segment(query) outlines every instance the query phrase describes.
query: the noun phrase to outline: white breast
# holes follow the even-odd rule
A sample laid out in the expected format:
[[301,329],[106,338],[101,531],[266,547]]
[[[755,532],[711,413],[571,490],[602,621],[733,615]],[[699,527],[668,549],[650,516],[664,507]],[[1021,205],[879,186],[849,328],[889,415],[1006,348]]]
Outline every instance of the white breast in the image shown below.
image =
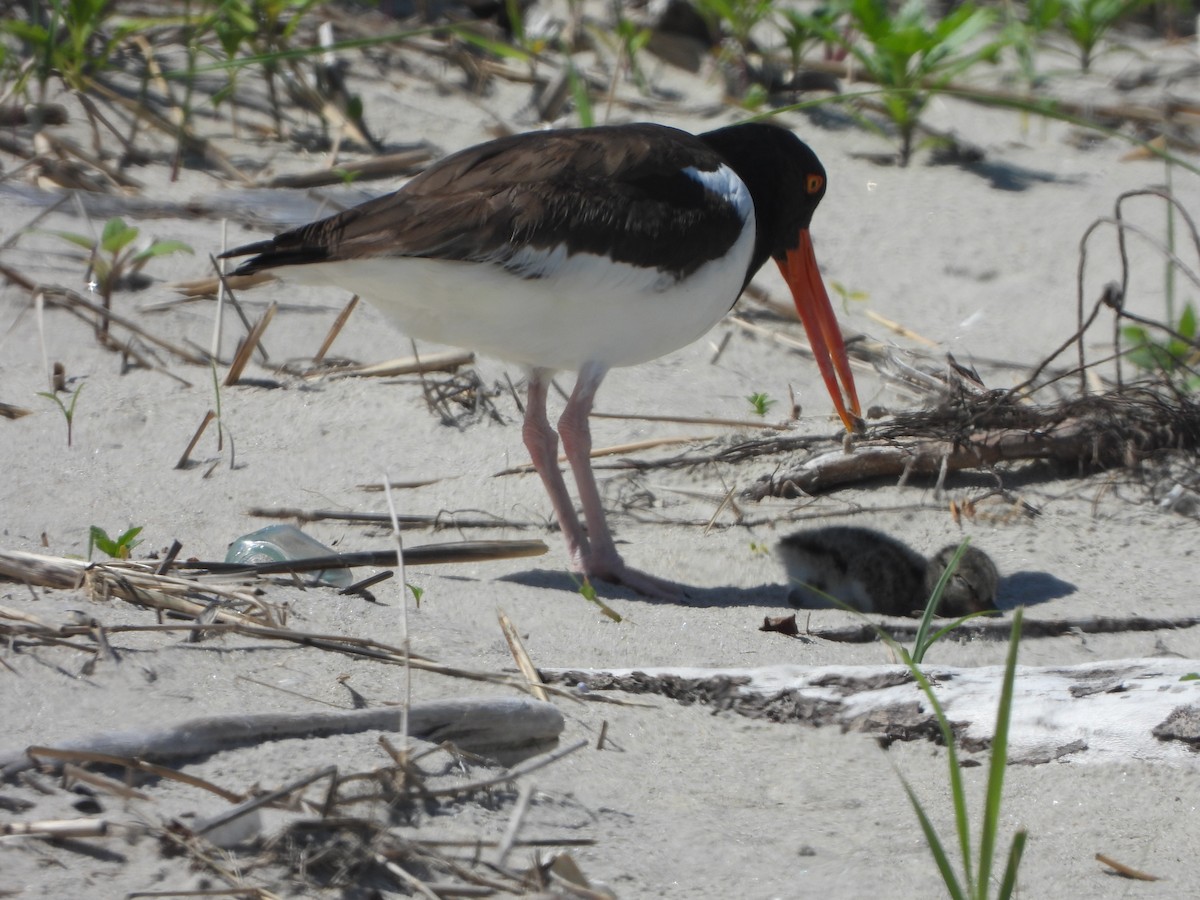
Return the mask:
[[611,367],[631,365],[655,358],[695,341],[723,317],[741,290],[755,245],[755,226],[752,202],[742,181],[725,167],[715,173],[687,173],[730,200],[745,223],[740,237],[724,256],[706,263],[682,280],[654,269],[646,269],[591,254],[567,254],[564,245],[545,251],[529,251],[519,260],[521,272],[539,277],[522,277],[498,265],[403,257],[362,259],[296,266],[278,271],[282,277],[301,283],[338,286],[372,303],[409,336],[470,349],[525,365],[574,371],[589,361]]

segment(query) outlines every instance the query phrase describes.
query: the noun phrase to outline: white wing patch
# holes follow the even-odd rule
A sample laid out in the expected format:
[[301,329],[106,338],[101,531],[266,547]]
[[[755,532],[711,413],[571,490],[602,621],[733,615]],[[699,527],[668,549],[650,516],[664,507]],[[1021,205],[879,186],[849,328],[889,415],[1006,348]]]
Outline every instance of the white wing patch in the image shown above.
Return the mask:
[[701,184],[709,192],[724,199],[732,205],[743,224],[753,213],[753,202],[747,187],[737,174],[726,165],[722,164],[716,170],[709,172],[699,170],[694,167],[688,167],[682,170],[684,174]]

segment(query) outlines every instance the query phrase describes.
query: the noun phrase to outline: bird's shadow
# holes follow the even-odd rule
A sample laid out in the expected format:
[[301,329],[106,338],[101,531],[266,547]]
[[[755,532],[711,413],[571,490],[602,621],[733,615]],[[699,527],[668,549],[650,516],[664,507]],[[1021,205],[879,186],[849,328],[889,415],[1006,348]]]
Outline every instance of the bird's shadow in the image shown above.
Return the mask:
[[1064,176],[1044,170],[1033,169],[1010,163],[984,159],[958,163],[961,168],[988,181],[993,189],[1009,192],[1022,192],[1037,184],[1080,184],[1083,180],[1075,176]]
[[[688,607],[757,608],[776,610],[790,610],[787,586],[777,582],[748,587],[680,585],[687,595],[683,600],[672,601],[646,597],[626,587],[605,582],[593,583],[600,599],[635,600],[653,604],[671,604]],[[1010,611],[1018,606],[1035,606],[1075,593],[1076,586],[1049,573],[1031,571],[1014,573],[1000,579],[996,606],[1003,611]],[[582,582],[567,571],[536,569],[503,576],[499,580],[542,589],[578,593]]]
[[1023,571],[1011,574],[1001,579],[998,592],[997,605],[1001,610],[1007,611],[1019,606],[1035,606],[1073,594],[1077,591],[1077,587],[1072,583],[1064,581],[1049,573],[1037,571]]
[[[755,607],[771,609],[787,608],[787,587],[781,584],[766,584],[753,587],[679,585],[687,595],[681,600],[675,601],[647,597],[625,586],[606,582],[592,582],[598,597],[603,600],[619,599],[691,607]],[[502,576],[499,580],[540,588],[578,593],[581,583],[578,577],[562,570],[529,570]]]

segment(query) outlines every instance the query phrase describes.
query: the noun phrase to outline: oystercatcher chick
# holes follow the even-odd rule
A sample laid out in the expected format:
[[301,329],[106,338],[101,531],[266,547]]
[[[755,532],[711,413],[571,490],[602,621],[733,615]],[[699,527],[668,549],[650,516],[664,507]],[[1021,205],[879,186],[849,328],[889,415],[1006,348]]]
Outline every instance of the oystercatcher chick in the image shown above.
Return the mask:
[[[902,541],[872,529],[850,526],[832,526],[795,532],[780,539],[775,553],[784,566],[789,579],[788,603],[796,609],[834,608],[836,601],[860,612],[902,616],[919,616],[959,548],[949,544],[928,560]],[[957,618],[975,612],[995,610],[999,579],[995,564],[985,552],[969,544],[944,588],[936,615]]]
[[[238,275],[267,271],[297,283],[338,286],[373,303],[408,336],[471,349],[526,366],[529,376],[523,439],[552,502],[575,571],[655,597],[679,599],[682,589],[627,566],[616,549],[591,466],[589,416],[597,390],[610,368],[638,364],[676,350],[699,338],[724,316],[762,265],[773,258],[787,281],[833,404],[847,429],[858,428],[859,405],[842,336],[816,264],[809,232],[810,220],[826,189],[826,173],[812,150],[786,129],[764,124],[741,124],[697,135],[653,123],[527,133],[494,140],[451,155],[414,178],[398,191],[223,256],[252,256],[236,270]],[[547,385],[556,369],[579,373],[554,431],[546,412]],[[578,489],[582,520],[576,511],[557,461],[559,437]]]

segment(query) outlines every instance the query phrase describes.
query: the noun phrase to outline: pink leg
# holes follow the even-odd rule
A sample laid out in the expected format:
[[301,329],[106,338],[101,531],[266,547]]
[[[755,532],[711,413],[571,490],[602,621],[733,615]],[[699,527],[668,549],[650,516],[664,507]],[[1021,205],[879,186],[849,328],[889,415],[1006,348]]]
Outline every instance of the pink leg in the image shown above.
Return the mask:
[[529,378],[527,402],[523,430],[523,438],[533,465],[539,475],[550,498],[559,524],[567,543],[572,570],[587,573],[586,561],[589,557],[589,545],[558,465],[558,436],[549,423],[546,412],[546,405],[549,370],[534,368]]
[[592,446],[589,419],[596,392],[607,371],[605,367],[588,363],[580,372],[573,391],[558,422],[558,430],[567,459],[572,469],[588,531],[590,550],[584,557],[583,574],[607,581],[623,584],[645,595],[662,599],[681,600],[685,595],[681,587],[628,567],[620,557],[609,529],[590,458]]

